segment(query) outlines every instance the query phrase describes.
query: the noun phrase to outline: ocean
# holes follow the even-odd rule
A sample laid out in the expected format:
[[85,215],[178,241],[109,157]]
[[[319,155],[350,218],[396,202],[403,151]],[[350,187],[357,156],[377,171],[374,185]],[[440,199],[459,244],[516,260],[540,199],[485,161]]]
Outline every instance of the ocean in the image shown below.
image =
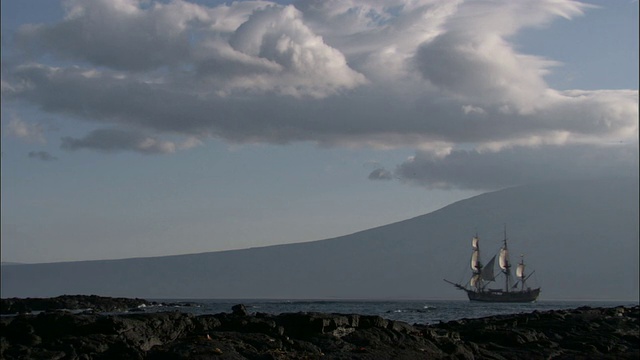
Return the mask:
[[314,312],[371,315],[377,315],[387,319],[403,321],[412,324],[433,324],[466,318],[477,318],[497,315],[521,313],[575,308],[584,306],[597,307],[633,306],[639,303],[631,301],[540,301],[532,303],[486,303],[457,300],[403,300],[399,301],[347,300],[334,301],[330,300],[252,300],[248,299],[226,300],[197,300],[153,299],[166,305],[143,309],[147,311],[159,311],[176,310],[192,313],[196,315],[231,312],[231,307],[237,304],[244,304],[249,313],[262,313],[275,314],[297,312]]

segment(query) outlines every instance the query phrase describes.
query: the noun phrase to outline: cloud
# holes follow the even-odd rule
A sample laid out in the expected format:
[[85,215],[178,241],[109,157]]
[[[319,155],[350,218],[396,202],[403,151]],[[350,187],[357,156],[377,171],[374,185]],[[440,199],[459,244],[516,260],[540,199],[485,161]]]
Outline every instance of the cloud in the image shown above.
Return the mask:
[[44,130],[41,124],[31,124],[22,120],[17,117],[13,117],[9,122],[5,128],[4,133],[7,136],[11,136],[22,140],[31,143],[38,143],[43,144],[47,142],[44,136]]
[[607,176],[612,177],[637,177],[638,161],[638,146],[622,143],[596,147],[582,145],[564,146],[544,146],[533,148],[518,147],[496,152],[481,152],[474,150],[458,150],[442,157],[433,156],[428,153],[420,152],[395,168],[394,175],[404,182],[429,188],[444,189],[458,188],[480,190],[493,190],[526,183],[565,179],[575,179]]
[[96,65],[110,67],[121,70],[143,71],[152,69],[165,65],[176,65],[188,58],[190,50],[187,26],[196,26],[202,21],[207,21],[208,15],[202,7],[177,0],[168,4],[154,3],[147,10],[140,8],[140,2],[130,0],[114,1],[105,0],[89,1],[72,0],[65,2],[66,18],[61,22],[49,25],[40,24],[24,26],[18,34],[17,41],[26,48],[35,52],[51,52],[63,58],[83,60]]
[[[428,185],[431,181],[413,180],[410,175],[422,165],[426,168],[420,174],[432,171],[435,165],[422,159],[436,157],[438,166],[454,165],[463,152],[487,158],[526,156],[531,153],[572,161],[561,154],[577,149],[598,154],[612,142],[638,143],[638,90],[555,90],[544,79],[558,64],[555,60],[519,52],[516,34],[524,29],[539,29],[551,23],[585,15],[590,6],[571,0],[465,2],[444,0],[390,1],[330,0],[324,1],[302,0],[286,6],[264,1],[232,2],[214,7],[182,1],[160,2],[72,0],[66,3],[66,17],[56,22],[23,26],[10,41],[15,58],[3,62],[2,99],[30,104],[42,111],[111,128],[90,133],[84,138],[63,138],[64,149],[89,148],[104,151],[130,151],[161,154],[200,144],[208,138],[224,139],[230,142],[283,144],[308,140],[321,146],[368,147],[378,150],[415,147],[417,162],[399,166],[411,168],[411,173],[402,172],[405,181]],[[177,141],[164,141],[163,137],[183,138]],[[451,187],[453,178],[444,181]]]
[[379,168],[374,170],[368,176],[369,180],[392,180],[393,176],[391,172],[383,168]]
[[[266,90],[285,95],[322,98],[366,83],[365,77],[349,67],[343,54],[339,51],[329,46],[303,22],[302,14],[290,5],[285,7],[268,7],[254,12],[247,21],[238,27],[230,37],[229,42],[231,49],[227,48],[225,60],[232,61],[236,67],[244,61],[250,70],[247,75],[236,72],[235,78],[229,83],[230,87],[255,91]],[[214,70],[216,74],[220,73],[218,65]],[[230,74],[226,70],[223,74]]]
[[172,153],[176,151],[176,145],[172,142],[159,140],[155,138],[144,135],[138,132],[131,132],[115,129],[99,129],[91,132],[83,138],[79,139],[68,137],[63,137],[61,147],[63,150],[73,151],[81,149],[91,149],[106,152],[132,151],[146,154],[161,154]]
[[30,158],[39,160],[44,161],[54,161],[58,158],[45,151],[32,151],[28,153],[28,157]]
[[502,105],[518,113],[530,113],[545,105],[555,93],[546,84],[543,77],[557,63],[540,57],[518,53],[507,39],[523,28],[544,25],[557,16],[567,18],[582,15],[586,5],[573,1],[541,1],[535,4],[529,1],[515,2],[470,2],[458,7],[458,11],[450,17],[445,25],[445,31],[433,40],[420,45],[413,60],[416,67],[423,77],[454,98],[471,101],[478,105]]

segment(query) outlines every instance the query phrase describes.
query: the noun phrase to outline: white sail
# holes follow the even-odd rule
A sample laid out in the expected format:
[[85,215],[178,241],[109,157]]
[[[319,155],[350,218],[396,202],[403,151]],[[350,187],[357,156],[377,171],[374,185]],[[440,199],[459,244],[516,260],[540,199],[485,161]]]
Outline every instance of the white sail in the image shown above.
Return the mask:
[[476,284],[477,286],[479,279],[480,281],[480,277],[479,275],[475,275],[471,278],[470,282],[470,286],[472,287],[476,287]]
[[508,250],[504,247],[502,248],[501,248],[499,256],[499,264],[501,268],[501,269],[506,270],[508,267]]
[[486,266],[483,267],[480,274],[483,280],[487,281],[491,281],[495,280],[494,269],[494,265],[496,256],[494,255],[492,259],[488,262]]
[[471,301],[502,302],[531,302],[536,300],[540,292],[540,288],[527,287],[526,282],[533,273],[525,274],[524,256],[520,254],[520,260],[511,262],[509,256],[507,235],[505,230],[503,244],[497,253],[486,263],[481,260],[479,241],[478,235],[472,236],[472,253],[468,263],[472,270],[472,274],[466,278],[468,282],[453,282],[445,279],[446,282],[461,290],[465,291]]
[[479,269],[479,250],[475,249],[477,250],[474,250],[471,258],[471,269],[474,271],[478,271]]

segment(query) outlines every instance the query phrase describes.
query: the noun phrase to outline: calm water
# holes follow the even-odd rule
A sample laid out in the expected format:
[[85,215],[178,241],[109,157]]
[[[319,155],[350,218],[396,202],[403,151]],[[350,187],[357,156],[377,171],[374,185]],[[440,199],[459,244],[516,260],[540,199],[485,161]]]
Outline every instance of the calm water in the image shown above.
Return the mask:
[[535,303],[517,304],[483,303],[464,301],[425,300],[389,301],[323,301],[306,300],[300,301],[260,300],[182,300],[160,299],[157,302],[185,304],[185,306],[176,305],[146,309],[148,311],[165,311],[169,308],[196,314],[214,314],[224,312],[230,312],[233,305],[241,303],[245,305],[250,313],[259,312],[273,314],[296,312],[313,312],[373,315],[378,315],[388,319],[404,321],[410,323],[431,324],[465,318],[475,318],[503,314],[524,313],[536,310],[541,311],[574,308],[582,306],[601,307],[612,307],[620,305],[634,306],[638,304],[631,301],[625,302],[581,301],[540,301]]

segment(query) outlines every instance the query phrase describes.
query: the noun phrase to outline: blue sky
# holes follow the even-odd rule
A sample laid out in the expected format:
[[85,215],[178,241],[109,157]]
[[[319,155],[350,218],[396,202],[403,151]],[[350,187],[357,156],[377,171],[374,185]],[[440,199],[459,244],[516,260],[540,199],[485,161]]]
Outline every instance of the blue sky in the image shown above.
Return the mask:
[[489,1],[485,2],[419,1],[300,1],[292,3],[240,2],[66,1],[2,1],[2,261],[50,262],[166,255],[224,250],[330,238],[417,216],[483,192],[530,182],[567,178],[637,175],[638,169],[638,3],[634,1]]

